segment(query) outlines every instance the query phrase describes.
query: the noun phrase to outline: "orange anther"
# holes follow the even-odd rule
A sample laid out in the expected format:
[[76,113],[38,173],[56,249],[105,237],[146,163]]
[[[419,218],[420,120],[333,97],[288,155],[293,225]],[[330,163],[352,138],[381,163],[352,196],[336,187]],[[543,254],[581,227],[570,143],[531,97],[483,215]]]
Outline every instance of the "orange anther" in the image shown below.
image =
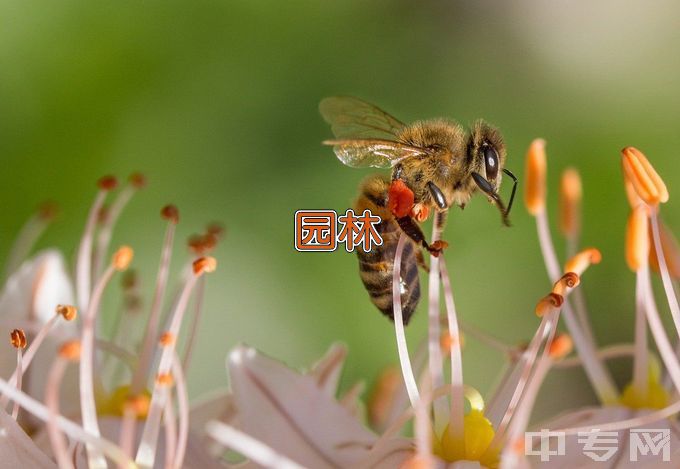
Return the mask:
[[545,147],[546,142],[542,139],[535,139],[530,146],[526,157],[525,188],[525,202],[528,212],[535,216],[541,213],[545,210],[546,189],[546,177],[547,165]]

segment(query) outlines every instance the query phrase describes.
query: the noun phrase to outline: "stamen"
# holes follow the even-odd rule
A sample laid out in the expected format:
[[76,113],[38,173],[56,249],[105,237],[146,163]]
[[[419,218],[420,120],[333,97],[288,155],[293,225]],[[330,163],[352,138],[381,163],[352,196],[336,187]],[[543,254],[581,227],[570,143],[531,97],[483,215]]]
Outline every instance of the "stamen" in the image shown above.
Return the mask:
[[542,139],[535,139],[530,146],[526,157],[525,186],[525,204],[530,214],[536,216],[545,211],[546,187],[546,169],[547,165],[546,160],[545,146],[546,142]]
[[205,294],[205,278],[201,278],[198,282],[194,296],[194,308],[188,335],[186,342],[183,360],[182,359],[184,371],[188,369],[191,359],[193,349],[198,333],[202,312],[203,301]]
[[98,185],[100,189],[90,210],[86,223],[83,235],[79,246],[76,263],[76,288],[78,305],[82,310],[87,310],[90,297],[92,250],[94,232],[98,215],[104,203],[107,194],[116,187],[117,183],[116,179],[110,176],[106,176],[99,181]]
[[649,253],[648,222],[648,211],[645,206],[639,205],[631,211],[628,220],[626,232],[626,260],[629,267],[633,272],[639,271],[642,265],[648,263]]
[[367,402],[368,419],[372,428],[380,430],[384,428],[388,424],[397,394],[402,384],[401,376],[397,368],[390,366],[384,370],[379,376]]
[[152,305],[151,310],[144,335],[144,343],[140,355],[139,364],[132,379],[131,390],[134,394],[138,394],[146,384],[145,379],[148,373],[153,355],[154,347],[154,342],[157,336],[164,296],[166,290],[172,254],[173,243],[177,224],[179,220],[179,210],[173,205],[167,205],[161,211],[161,217],[169,222],[167,227],[163,244]]
[[175,376],[178,410],[178,423],[177,448],[173,458],[176,469],[183,468],[183,462],[185,457],[189,430],[189,400],[184,371],[176,353],[175,352],[173,361],[172,372]]
[[238,452],[254,462],[265,467],[274,467],[282,469],[304,469],[298,464],[280,454],[264,443],[230,426],[217,421],[210,421],[206,427],[206,433],[217,442]]
[[669,271],[667,267],[663,249],[661,244],[658,217],[656,211],[651,211],[650,217],[651,221],[653,239],[657,256],[658,263],[667,300],[678,336],[680,337],[680,306],[676,297]]
[[405,234],[402,232],[397,245],[394,261],[393,282],[392,288],[393,294],[393,306],[394,310],[393,315],[395,330],[396,340],[403,378],[409,398],[411,406],[415,406],[419,398],[419,394],[410,360],[407,344],[404,331],[403,318],[401,303],[401,263],[403,251],[407,239]]
[[[20,329],[14,329],[10,334],[11,342],[12,346],[16,348],[17,352],[17,364],[15,373],[17,376],[17,382],[16,386],[17,390],[21,390],[22,386],[22,379],[23,371],[22,360],[23,350],[26,346],[27,342],[24,331]],[[15,401],[12,412],[12,419],[17,420],[19,409],[19,405]]]
[[[563,316],[568,329],[573,338],[577,352],[583,361],[584,369],[598,397],[602,403],[612,404],[617,402],[618,394],[612,378],[610,374],[596,354],[596,346],[591,333],[589,333],[589,326],[584,319],[585,311],[580,312],[581,321],[577,320],[576,316],[568,300],[563,307]],[[549,277],[552,282],[556,282],[561,274],[558,260],[551,237],[547,213],[544,207],[539,210],[535,210],[535,206],[527,204],[530,213],[535,214],[539,243]],[[527,167],[537,166],[536,175],[542,177],[542,181],[538,185],[536,192],[540,190],[545,191],[545,177],[544,173],[545,155],[544,148],[540,144],[539,151],[533,152],[531,148],[527,157]],[[578,261],[575,265],[571,265],[567,271],[573,271],[578,274],[583,267]],[[592,261],[597,259],[590,259],[586,256],[582,256],[581,261],[589,260]],[[532,164],[533,159],[537,160],[539,164]],[[545,194],[542,193],[542,201],[543,207]],[[593,251],[590,257],[596,256]]]
[[5,266],[5,279],[18,269],[22,262],[28,255],[35,244],[50,223],[56,216],[58,212],[58,207],[54,204],[48,202],[39,207],[38,212],[29,218],[19,232],[9,253],[7,262]]
[[[563,234],[574,251],[580,233],[581,225],[581,209],[582,187],[580,176],[578,172],[574,168],[569,168],[563,172],[560,185],[559,199],[560,215],[560,228]],[[573,250],[569,255],[574,255]]]
[[[555,336],[556,330],[554,327],[550,332],[543,352],[535,367],[534,372],[527,384],[525,392],[517,409],[515,416],[510,424],[507,433],[507,441],[508,443],[503,451],[502,460],[513,458],[513,453],[517,445],[524,441],[524,433],[528,425],[531,411],[533,407],[539,390],[553,362],[550,352],[555,342]],[[504,435],[500,428],[496,435],[498,445],[503,440]]]
[[49,411],[49,418],[47,422],[47,429],[52,449],[60,468],[70,468],[74,467],[69,457],[68,450],[60,431],[57,421],[57,417],[60,413],[59,406],[59,392],[64,373],[69,362],[74,362],[78,360],[80,356],[80,343],[77,341],[70,341],[63,344],[60,349],[57,358],[51,368],[48,376],[47,387],[45,398],[45,403]]
[[[666,260],[667,268],[671,277],[675,279],[680,279],[680,246],[674,235],[659,217],[659,233],[664,259]],[[652,270],[657,273],[660,273],[658,258],[654,244],[651,242],[649,256],[649,263]],[[649,230],[649,238],[653,237],[650,223]]]
[[[22,374],[26,371],[44,340],[51,331],[60,316],[65,317],[60,312],[60,305],[57,308],[56,314],[45,323],[38,332],[22,358]],[[8,382],[15,387],[19,379],[19,374],[16,369]],[[8,396],[4,395],[0,399],[0,408],[5,408],[9,400]],[[76,318],[74,315],[72,319]]]
[[[95,287],[86,313],[83,320],[83,326],[81,338],[82,350],[79,373],[79,380],[81,400],[81,413],[83,425],[85,430],[99,437],[100,433],[97,416],[94,392],[94,337],[95,323],[102,296],[115,271],[120,271],[126,269],[133,257],[133,252],[131,248],[123,246],[114,253],[111,264],[104,272]],[[88,443],[86,450],[88,457],[88,462],[91,468],[103,468],[107,467],[106,461],[96,448]]]
[[[159,362],[156,382],[153,389],[149,414],[144,427],[140,444],[136,457],[136,462],[141,465],[152,467],[154,463],[160,423],[162,414],[168,394],[167,377],[171,377],[170,370],[175,349],[175,344],[163,346]],[[203,257],[193,262],[192,266],[194,274],[187,281],[181,293],[170,319],[170,325],[168,330],[174,337],[178,335],[187,304],[197,280],[205,273],[212,272],[216,269],[217,261],[211,257]]]
[[[635,336],[634,340],[635,346],[635,351],[633,365],[633,375],[632,384],[635,394],[644,400],[648,393],[648,365],[649,361],[647,339],[647,325],[645,317],[645,297],[644,282],[642,264],[641,263],[636,271],[635,316]],[[645,237],[648,231],[645,228]]]
[[668,201],[669,195],[665,184],[644,154],[634,147],[627,147],[622,150],[622,163],[625,177],[630,181],[638,196],[646,203],[651,206],[655,206]]
[[464,401],[463,368],[460,343],[461,343],[457,317],[450,280],[443,255],[439,259],[442,282],[447,313],[449,337],[453,338],[450,349],[451,381],[450,411],[449,416],[448,433],[454,446],[453,451],[462,454],[465,452]]
[[539,317],[543,317],[549,314],[556,312],[562,305],[564,301],[564,297],[562,295],[552,292],[537,302],[535,310],[535,314]]
[[77,307],[70,305],[58,305],[56,308],[56,313],[62,316],[66,321],[70,321],[74,320],[77,316]]
[[600,263],[602,258],[600,251],[594,248],[587,248],[578,253],[570,259],[569,259],[565,265],[565,272],[573,272],[580,276],[582,276],[585,270],[591,265]]
[[[440,266],[439,262],[442,256],[436,256],[430,255],[430,268],[428,284],[429,295],[428,300],[428,353],[429,361],[428,366],[432,390],[444,384],[443,371],[443,360],[439,342],[440,334]],[[433,402],[435,432],[439,434],[445,429],[448,410],[444,399],[440,399]],[[438,212],[434,217],[432,233],[432,245],[440,240],[446,217],[446,212]]]
[[667,371],[677,391],[680,392],[680,365],[667,336],[660,318],[654,298],[648,265],[642,265],[640,279],[642,283],[641,288],[645,304],[644,308],[649,326],[658,350]]
[[575,288],[580,284],[580,277],[575,273],[570,271],[565,274],[554,284],[553,288],[552,293],[565,297]]
[[146,185],[146,178],[140,173],[132,173],[128,179],[128,183],[120,192],[110,207],[106,216],[101,225],[98,236],[96,249],[93,258],[93,276],[98,277],[101,272],[106,254],[109,247],[113,229],[121,214],[129,202],[136,191],[142,188]]
[[172,393],[172,389],[167,389],[167,397],[164,408],[163,418],[165,441],[165,459],[164,463],[166,468],[174,468],[175,464],[174,457],[176,452],[177,440],[176,418],[174,412]]
[[[121,466],[132,468],[135,467],[133,462],[126,458],[118,446],[106,439],[84,430],[82,427],[60,415],[56,415],[56,425],[69,436],[74,439],[92,446]],[[18,391],[14,386],[12,386],[6,381],[0,378],[0,391],[8,395],[13,400],[19,402],[20,406],[41,420],[48,422],[51,417],[51,413],[48,408],[22,391]]]
[[555,337],[552,343],[548,347],[548,356],[553,360],[560,360],[570,354],[573,350],[573,341],[568,334],[560,334]]

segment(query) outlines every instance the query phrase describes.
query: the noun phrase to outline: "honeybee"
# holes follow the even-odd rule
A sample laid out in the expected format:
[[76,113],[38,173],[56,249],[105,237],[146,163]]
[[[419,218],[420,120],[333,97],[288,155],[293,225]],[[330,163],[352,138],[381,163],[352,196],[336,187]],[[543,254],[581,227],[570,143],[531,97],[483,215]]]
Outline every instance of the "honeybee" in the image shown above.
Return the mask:
[[[418,266],[426,268],[420,247],[425,248],[432,256],[437,256],[447,245],[442,240],[428,243],[418,223],[428,218],[431,211],[435,214],[435,223],[442,227],[449,207],[456,205],[463,209],[478,188],[500,211],[503,224],[509,226],[509,214],[515,194],[518,179],[505,167],[506,149],[499,131],[482,120],[476,121],[468,132],[457,122],[444,119],[434,119],[405,124],[373,105],[354,97],[330,97],[322,100],[319,106],[320,113],[331,126],[335,139],[323,141],[325,145],[330,145],[341,162],[350,167],[392,168],[391,180],[381,175],[370,176],[362,182],[354,210],[360,213],[367,209],[382,218],[377,228],[384,242],[367,253],[360,246],[357,250],[362,281],[374,305],[383,313],[393,320],[392,288],[393,262],[398,239],[403,231],[410,240],[404,248],[401,269],[401,294],[404,324],[408,323],[419,301],[420,292]],[[515,181],[507,208],[498,194],[503,172]]]

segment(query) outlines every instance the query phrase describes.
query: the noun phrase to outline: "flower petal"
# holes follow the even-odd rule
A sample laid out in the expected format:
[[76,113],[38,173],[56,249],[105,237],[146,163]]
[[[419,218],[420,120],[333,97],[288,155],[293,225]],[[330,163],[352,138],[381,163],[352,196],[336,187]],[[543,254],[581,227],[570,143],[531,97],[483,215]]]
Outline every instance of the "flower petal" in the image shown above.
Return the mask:
[[56,468],[56,464],[43,452],[38,447],[16,422],[4,410],[0,409],[0,467],[7,468],[18,468],[22,467],[41,468]]
[[318,385],[331,396],[335,396],[337,393],[339,382],[347,352],[347,348],[344,344],[338,343],[334,343],[329,349],[323,357],[312,366],[308,374],[316,379]]
[[367,429],[331,396],[319,388],[317,378],[300,374],[270,358],[262,355],[250,347],[238,346],[229,356],[228,367],[240,428],[247,433],[270,446],[276,451],[305,466],[319,468],[339,466],[350,467],[367,455],[369,447],[376,441],[375,435]]

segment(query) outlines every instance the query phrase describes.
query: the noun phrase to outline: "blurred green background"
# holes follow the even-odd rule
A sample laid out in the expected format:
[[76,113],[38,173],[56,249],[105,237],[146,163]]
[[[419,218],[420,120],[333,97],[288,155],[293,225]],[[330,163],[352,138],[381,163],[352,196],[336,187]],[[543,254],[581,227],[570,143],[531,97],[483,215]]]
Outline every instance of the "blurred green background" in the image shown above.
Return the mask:
[[[228,385],[223,363],[230,347],[244,341],[295,366],[307,366],[334,341],[346,342],[350,349],[343,387],[363,379],[370,384],[385,365],[397,362],[391,324],[370,304],[358,278],[356,257],[341,251],[329,254],[299,253],[293,249],[293,214],[298,209],[331,208],[344,211],[354,199],[358,182],[370,172],[345,167],[320,142],[332,134],[317,112],[318,100],[330,94],[353,94],[374,102],[404,121],[443,115],[467,123],[482,116],[501,128],[508,146],[508,167],[523,178],[524,154],[532,138],[548,139],[551,216],[555,220],[559,173],[569,165],[581,169],[584,183],[584,244],[600,247],[605,260],[584,281],[597,336],[602,344],[632,339],[634,280],[623,259],[623,233],[628,209],[621,185],[619,150],[629,144],[644,150],[667,181],[672,198],[662,211],[671,228],[680,226],[674,188],[680,187],[677,157],[680,118],[679,5],[675,2],[594,2],[408,1],[253,1],[0,2],[0,182],[2,259],[23,222],[44,199],[58,200],[63,214],[39,244],[59,247],[72,259],[99,176],[143,171],[150,185],[132,201],[115,232],[113,244],[128,243],[136,247],[135,265],[144,276],[145,304],[149,304],[164,226],[157,213],[169,201],[181,209],[180,242],[212,220],[223,221],[229,233],[218,249],[219,269],[209,278],[205,316],[189,378],[192,395]],[[477,196],[464,212],[454,209],[444,237],[452,244],[447,255],[461,318],[514,344],[530,337],[538,323],[532,308],[549,287],[532,223],[520,201],[513,214],[513,228],[503,229],[495,209]],[[469,340],[464,354],[467,383],[487,391],[502,364],[501,356]],[[413,348],[424,335],[426,315],[423,301],[408,333]],[[555,373],[548,381],[548,391],[581,378],[581,371]],[[593,400],[589,387],[572,385],[574,404]],[[549,408],[564,397],[545,392],[539,407]],[[174,273],[189,256],[178,245]],[[617,380],[628,381],[629,367],[617,367]],[[110,290],[107,305],[115,304],[119,286]],[[112,324],[112,306],[103,312],[103,320]]]

